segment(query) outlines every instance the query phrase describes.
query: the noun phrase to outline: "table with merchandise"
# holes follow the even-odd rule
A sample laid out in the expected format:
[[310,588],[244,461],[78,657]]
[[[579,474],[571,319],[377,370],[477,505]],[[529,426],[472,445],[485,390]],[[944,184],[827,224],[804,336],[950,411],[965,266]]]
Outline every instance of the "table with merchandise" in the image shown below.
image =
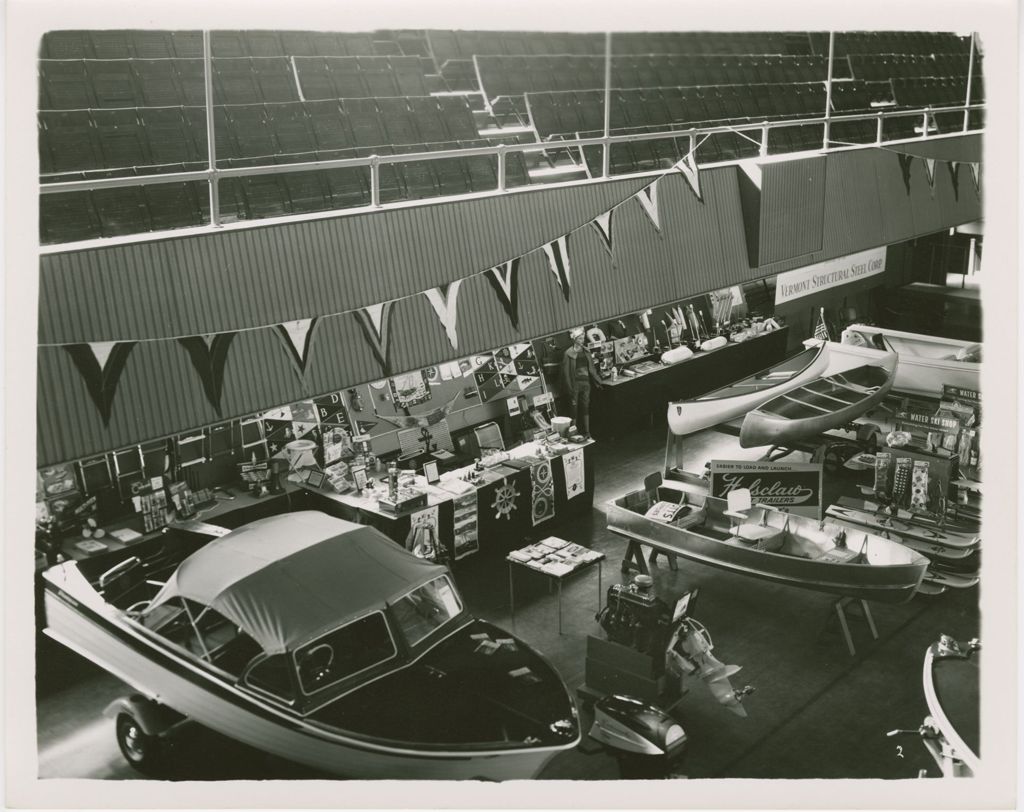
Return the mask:
[[586,569],[595,564],[598,564],[598,612],[601,607],[604,553],[552,536],[535,543],[509,553],[506,557],[508,564],[510,607],[510,612],[513,623],[515,618],[515,607],[513,570],[514,566],[521,566],[545,575],[557,583],[558,601],[558,631],[562,634],[562,583],[565,579]]

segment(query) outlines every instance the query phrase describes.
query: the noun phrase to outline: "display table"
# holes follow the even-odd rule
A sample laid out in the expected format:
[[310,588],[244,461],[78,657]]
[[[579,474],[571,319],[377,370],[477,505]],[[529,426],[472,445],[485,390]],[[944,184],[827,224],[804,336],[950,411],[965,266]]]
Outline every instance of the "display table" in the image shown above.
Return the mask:
[[[87,539],[79,535],[68,535],[61,538],[60,543],[61,552],[68,559],[81,560],[142,545],[149,541],[165,536],[171,531],[191,532],[189,522],[173,520],[165,527],[144,533],[142,517],[137,514],[102,525],[106,535],[100,539]],[[232,529],[248,522],[289,511],[299,506],[291,504],[294,496],[302,496],[294,484],[286,482],[281,485],[284,492],[257,498],[244,490],[242,484],[232,485],[233,498],[218,496],[216,504],[197,511],[193,521],[218,525]],[[130,530],[140,535],[125,543],[111,534],[120,530]],[[77,545],[88,541],[98,541],[104,548],[90,552],[82,549]]]
[[[386,493],[386,485],[380,483],[360,494],[352,492],[340,494],[326,488],[315,488],[307,483],[301,486],[308,494],[307,505],[335,516],[375,527],[405,547],[415,524],[430,523],[448,561],[455,561],[480,550],[506,552],[521,544],[527,536],[553,526],[566,517],[589,512],[592,506],[594,474],[591,442],[581,444],[565,444],[567,451],[549,459],[550,482],[534,481],[534,464],[519,468],[501,465],[485,470],[478,482],[468,482],[467,477],[473,469],[471,465],[442,474],[439,483],[429,486],[422,476],[402,478],[427,494],[427,506],[393,514],[381,509],[377,500]],[[508,451],[510,461],[538,456],[539,443],[527,443]],[[547,475],[543,472],[537,472],[539,481]],[[569,483],[566,473],[567,464],[571,470]],[[574,493],[567,492],[567,481]]]
[[596,564],[598,568],[598,587],[597,612],[601,610],[603,583],[603,562],[606,557],[603,553],[578,546],[558,537],[551,536],[537,543],[512,552],[506,558],[508,565],[510,609],[511,618],[514,624],[515,614],[514,587],[513,570],[514,566],[521,566],[546,576],[557,583],[558,601],[558,631],[562,634],[562,581]]
[[631,426],[659,415],[664,420],[668,403],[697,396],[771,366],[786,357],[788,328],[784,327],[738,343],[732,343],[715,350],[695,353],[692,357],[671,365],[660,365],[651,371],[631,377],[619,376],[617,380],[604,379],[602,388],[592,391],[590,422],[592,433],[598,437],[612,437]]

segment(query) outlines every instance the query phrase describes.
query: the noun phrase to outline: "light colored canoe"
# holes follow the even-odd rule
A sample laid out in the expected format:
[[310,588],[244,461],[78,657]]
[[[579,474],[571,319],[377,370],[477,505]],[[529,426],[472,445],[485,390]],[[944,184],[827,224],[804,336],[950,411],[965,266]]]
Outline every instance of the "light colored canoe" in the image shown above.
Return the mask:
[[868,345],[892,350],[899,355],[899,364],[893,386],[896,391],[932,397],[941,396],[943,384],[976,391],[980,389],[981,362],[957,360],[958,355],[968,354],[974,357],[980,354],[981,345],[977,343],[858,324],[854,324],[843,330],[842,343],[864,342]]
[[768,445],[781,445],[817,435],[850,422],[878,404],[892,387],[898,359],[896,353],[830,343],[828,367],[823,376],[800,387],[771,399],[747,414],[741,428],[740,445],[745,448]]
[[668,424],[673,434],[686,435],[742,415],[775,396],[796,388],[819,377],[827,368],[829,353],[829,344],[823,343],[816,346],[811,346],[769,368],[696,398],[669,403],[667,416]]

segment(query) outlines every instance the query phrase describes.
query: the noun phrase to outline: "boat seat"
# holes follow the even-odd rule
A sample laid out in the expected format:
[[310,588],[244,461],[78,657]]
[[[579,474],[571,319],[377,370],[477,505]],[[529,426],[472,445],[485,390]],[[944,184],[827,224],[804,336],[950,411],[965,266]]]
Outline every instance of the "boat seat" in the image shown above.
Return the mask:
[[736,528],[735,535],[741,541],[757,550],[769,552],[777,552],[782,549],[785,539],[785,533],[783,529],[763,526],[756,524],[743,524]]

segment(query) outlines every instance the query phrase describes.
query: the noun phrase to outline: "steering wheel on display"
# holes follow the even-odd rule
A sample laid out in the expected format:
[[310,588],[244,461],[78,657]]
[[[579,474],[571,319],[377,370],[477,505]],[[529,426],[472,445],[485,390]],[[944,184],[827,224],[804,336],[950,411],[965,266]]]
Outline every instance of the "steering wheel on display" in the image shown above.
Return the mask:
[[302,668],[313,684],[320,683],[328,677],[333,663],[335,654],[333,648],[325,643],[312,647],[303,659]]

